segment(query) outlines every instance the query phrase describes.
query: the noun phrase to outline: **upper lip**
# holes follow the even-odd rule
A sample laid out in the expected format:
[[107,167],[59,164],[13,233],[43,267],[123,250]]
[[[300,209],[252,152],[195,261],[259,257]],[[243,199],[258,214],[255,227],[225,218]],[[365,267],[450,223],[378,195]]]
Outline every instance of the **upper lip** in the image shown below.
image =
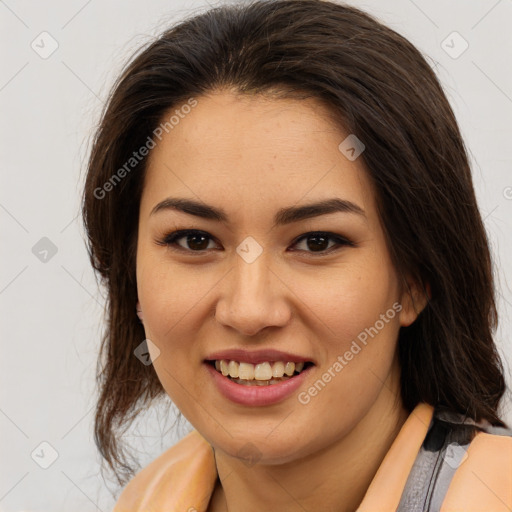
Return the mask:
[[255,364],[266,362],[278,361],[289,362],[313,362],[310,358],[287,352],[281,351],[274,349],[264,349],[249,351],[242,349],[228,349],[210,354],[205,360],[230,360]]

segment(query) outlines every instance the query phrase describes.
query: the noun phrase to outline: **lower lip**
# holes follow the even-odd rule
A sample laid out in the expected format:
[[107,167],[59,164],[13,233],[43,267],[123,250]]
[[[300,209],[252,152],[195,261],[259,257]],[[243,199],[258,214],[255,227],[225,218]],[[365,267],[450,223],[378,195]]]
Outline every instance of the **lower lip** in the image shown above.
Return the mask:
[[301,385],[307,377],[313,365],[305,369],[301,373],[279,383],[263,386],[253,385],[249,386],[236,383],[224,376],[208,363],[204,363],[211,375],[218,389],[223,396],[236,403],[249,406],[261,406],[270,405],[281,401],[293,394]]

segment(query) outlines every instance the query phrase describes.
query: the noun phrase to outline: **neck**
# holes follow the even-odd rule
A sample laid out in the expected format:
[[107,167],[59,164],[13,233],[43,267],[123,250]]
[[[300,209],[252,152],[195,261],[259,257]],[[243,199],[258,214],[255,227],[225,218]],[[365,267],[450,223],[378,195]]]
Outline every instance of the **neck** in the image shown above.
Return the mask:
[[380,394],[368,412],[347,435],[327,447],[322,451],[284,465],[256,465],[249,467],[238,459],[232,457],[216,449],[216,461],[219,478],[211,500],[209,512],[259,512],[263,510],[270,512],[303,512],[307,510],[321,510],[327,512],[354,512],[360,504],[379,466],[408,416],[400,401],[396,405],[397,382],[391,382],[391,376],[384,384]]

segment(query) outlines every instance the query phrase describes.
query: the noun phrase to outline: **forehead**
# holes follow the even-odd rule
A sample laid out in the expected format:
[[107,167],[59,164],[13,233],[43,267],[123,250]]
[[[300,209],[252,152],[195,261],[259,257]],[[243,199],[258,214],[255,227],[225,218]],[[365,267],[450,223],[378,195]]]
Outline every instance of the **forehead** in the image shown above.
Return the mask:
[[197,102],[193,108],[180,111],[180,105],[176,105],[162,117],[164,122],[178,111],[173,124],[168,126],[149,154],[143,197],[143,208],[150,208],[170,194],[191,197],[213,204],[233,205],[233,210],[245,212],[248,216],[262,214],[267,208],[286,205],[340,197],[355,202],[366,210],[373,208],[373,192],[361,158],[350,161],[338,147],[350,135],[330,119],[328,108],[316,99],[272,99],[261,96],[238,95],[230,92],[219,92],[195,98]]

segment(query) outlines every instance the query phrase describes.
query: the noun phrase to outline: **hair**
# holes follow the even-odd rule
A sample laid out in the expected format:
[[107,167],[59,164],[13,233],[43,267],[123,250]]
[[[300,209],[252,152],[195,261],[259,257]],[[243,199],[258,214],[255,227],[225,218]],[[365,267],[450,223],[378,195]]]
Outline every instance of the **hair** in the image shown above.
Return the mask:
[[466,149],[453,112],[439,82],[424,56],[406,39],[365,12],[350,6],[319,0],[260,0],[216,7],[181,21],[135,53],[115,82],[94,135],[83,194],[82,210],[90,262],[108,291],[106,308],[108,316],[98,361],[97,378],[99,393],[95,416],[94,434],[97,447],[122,486],[134,472],[124,456],[120,431],[131,424],[140,411],[165,392],[152,366],[143,365],[132,353],[146,336],[136,314],[137,287],[135,270],[139,207],[147,161],[144,157],[130,172],[120,174],[120,169],[131,157],[134,150],[143,146],[171,109],[193,98],[227,89],[237,94],[270,95],[274,98],[314,98],[326,105],[335,123],[364,142],[365,150],[360,157],[375,188],[378,210],[394,266],[399,270],[401,286],[406,286],[405,275],[430,288],[430,297],[414,323],[399,330],[397,350],[401,366],[401,400],[409,412],[420,402],[446,406],[477,421],[486,420],[497,426],[506,426],[497,413],[505,388],[502,363],[492,337],[498,322],[489,242],[477,204]]

